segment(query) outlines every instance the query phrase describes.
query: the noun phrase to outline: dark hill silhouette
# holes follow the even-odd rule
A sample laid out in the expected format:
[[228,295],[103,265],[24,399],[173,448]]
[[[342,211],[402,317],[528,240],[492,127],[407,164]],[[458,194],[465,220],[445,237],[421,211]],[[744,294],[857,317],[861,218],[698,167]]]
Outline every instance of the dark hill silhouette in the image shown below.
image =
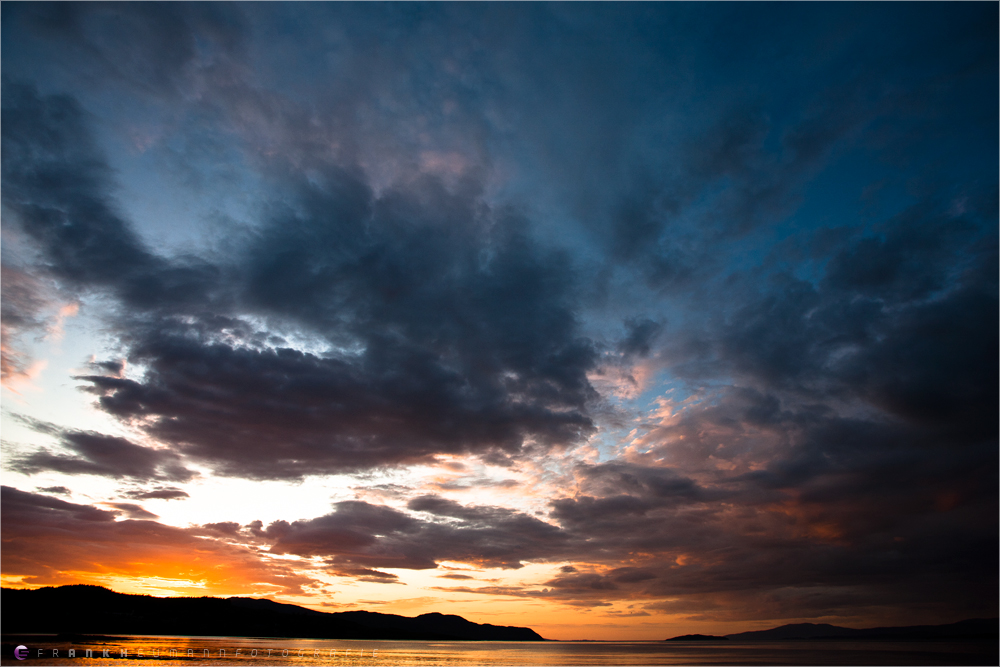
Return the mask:
[[476,624],[458,616],[429,613],[414,618],[366,611],[326,613],[264,599],[244,598],[162,598],[118,593],[99,586],[75,585],[35,590],[2,588],[0,604],[8,613],[4,615],[4,634],[29,633],[91,635],[140,634],[208,636],[236,636],[343,639],[473,640],[478,641],[543,641],[542,637],[529,628]]
[[724,636],[720,636],[696,634],[687,634],[666,639],[665,641],[728,641],[728,637]]
[[870,639],[903,641],[912,640],[995,640],[1000,638],[1000,619],[971,619],[949,624],[856,629],[824,624],[803,623],[786,625],[767,630],[747,632],[727,635],[728,639],[741,641],[768,640],[829,639]]

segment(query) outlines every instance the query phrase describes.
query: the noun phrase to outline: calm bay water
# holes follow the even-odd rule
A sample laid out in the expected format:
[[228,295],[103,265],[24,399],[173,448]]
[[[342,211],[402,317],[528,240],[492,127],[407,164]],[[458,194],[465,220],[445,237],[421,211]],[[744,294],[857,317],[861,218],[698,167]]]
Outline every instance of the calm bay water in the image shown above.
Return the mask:
[[[998,665],[998,648],[994,642],[890,642],[868,641],[794,642],[463,642],[278,639],[223,637],[133,636],[79,638],[74,642],[59,640],[52,636],[4,636],[0,665],[226,665],[272,665],[307,666],[324,665],[406,667],[442,665],[453,666],[533,665],[548,666],[591,665]],[[13,651],[20,643],[29,649],[27,660],[17,661]]]

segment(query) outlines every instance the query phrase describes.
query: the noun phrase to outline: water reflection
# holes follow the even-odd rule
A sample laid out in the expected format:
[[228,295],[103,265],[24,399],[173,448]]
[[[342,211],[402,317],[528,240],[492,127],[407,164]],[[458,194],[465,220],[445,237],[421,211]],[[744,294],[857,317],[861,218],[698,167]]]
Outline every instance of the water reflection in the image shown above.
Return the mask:
[[[66,637],[20,635],[4,637],[1,664],[106,665],[284,665],[304,667],[318,665],[423,667],[433,665],[480,666],[659,665],[930,665],[949,664],[962,665],[997,664],[997,647],[994,643],[840,641],[822,642],[692,642],[683,644],[659,642],[451,642],[332,640],[274,638],[194,637],[162,636]],[[21,643],[29,649],[29,658],[22,663],[14,658],[14,648]]]

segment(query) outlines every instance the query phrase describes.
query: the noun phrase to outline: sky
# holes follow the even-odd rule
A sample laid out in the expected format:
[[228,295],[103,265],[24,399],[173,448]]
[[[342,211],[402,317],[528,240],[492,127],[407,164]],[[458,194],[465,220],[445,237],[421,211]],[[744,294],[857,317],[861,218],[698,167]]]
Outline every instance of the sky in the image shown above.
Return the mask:
[[478,623],[529,626],[551,639],[660,639],[685,633],[723,634],[804,621],[860,627],[951,622],[998,615],[998,569],[998,9],[997,3],[441,3],[2,3],[2,574],[5,587],[89,583],[132,594],[265,597],[325,611],[458,614]]

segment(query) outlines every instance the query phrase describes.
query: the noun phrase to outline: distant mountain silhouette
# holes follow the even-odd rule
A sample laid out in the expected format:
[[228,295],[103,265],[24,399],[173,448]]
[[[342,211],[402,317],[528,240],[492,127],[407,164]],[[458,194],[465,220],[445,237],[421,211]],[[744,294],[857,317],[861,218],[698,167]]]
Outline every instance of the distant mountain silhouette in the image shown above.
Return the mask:
[[666,639],[665,641],[728,641],[728,637],[724,636],[720,636],[696,634],[689,634],[687,635],[678,636]]
[[4,634],[24,633],[108,635],[129,634],[272,637],[338,639],[464,640],[484,641],[543,641],[542,637],[529,628],[476,624],[459,616],[429,613],[414,618],[366,611],[326,613],[264,599],[242,598],[162,598],[118,593],[100,586],[75,585],[32,590],[3,588],[0,592],[0,606],[9,612],[4,614]]
[[730,640],[746,641],[751,640],[845,639],[871,639],[905,641],[910,640],[943,640],[996,639],[1000,638],[1000,619],[970,619],[950,624],[856,629],[824,624],[803,623],[786,625],[767,630],[747,632],[727,635]]

